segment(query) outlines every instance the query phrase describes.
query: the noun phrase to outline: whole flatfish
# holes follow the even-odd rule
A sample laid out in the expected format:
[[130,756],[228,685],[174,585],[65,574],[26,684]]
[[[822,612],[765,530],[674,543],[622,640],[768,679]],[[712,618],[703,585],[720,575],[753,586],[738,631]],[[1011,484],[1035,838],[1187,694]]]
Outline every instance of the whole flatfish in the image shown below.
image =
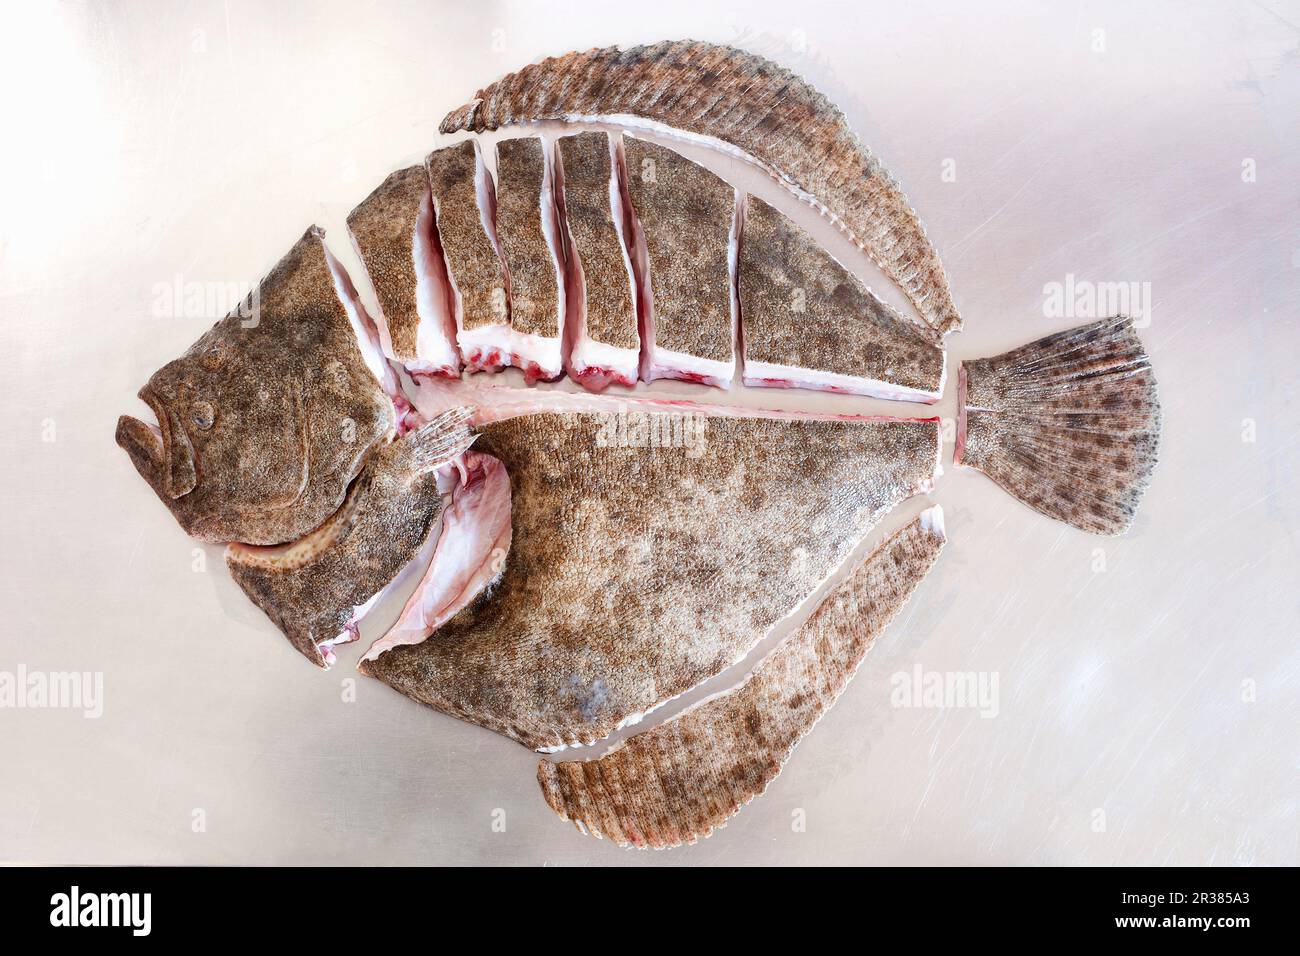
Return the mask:
[[[837,574],[884,516],[941,475],[941,423],[914,410],[941,397],[948,382],[944,336],[962,326],[937,254],[901,190],[826,98],[782,66],[735,48],[683,41],[551,57],[501,79],[443,120],[442,131],[464,135],[387,177],[347,218],[366,296],[312,228],[291,248],[244,304],[151,377],[139,394],[158,422],[122,416],[116,440],[187,533],[227,544],[235,580],[307,659],[327,666],[395,580],[418,580],[397,621],[365,654],[359,667],[413,699],[547,753],[599,742],[731,667]],[[935,561],[944,538],[935,508],[880,546],[742,684],[586,763],[543,762],[538,775],[548,804],[589,831],[637,846],[669,846],[704,836],[765,788]],[[1131,322],[1117,316],[957,367],[956,464],[978,468],[1037,511],[1096,534],[1125,532],[1150,482],[1159,449],[1160,409],[1150,360]],[[754,163],[848,233],[910,300],[915,317],[896,311],[788,216],[671,148],[684,139]],[[778,387],[842,392],[899,402],[890,415],[765,412],[699,395]],[[484,150],[474,133],[545,120],[567,124],[562,131],[523,129]],[[638,384],[669,378],[711,386],[684,400]],[[531,387],[567,376],[577,387]]]

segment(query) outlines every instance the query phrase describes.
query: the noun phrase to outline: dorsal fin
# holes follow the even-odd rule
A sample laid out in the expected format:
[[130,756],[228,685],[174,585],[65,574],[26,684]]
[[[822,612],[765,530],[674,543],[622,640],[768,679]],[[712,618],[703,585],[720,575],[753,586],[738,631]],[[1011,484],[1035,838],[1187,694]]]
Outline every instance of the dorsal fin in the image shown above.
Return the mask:
[[473,101],[447,114],[440,127],[443,133],[465,130],[482,131],[530,121],[604,117],[635,118],[697,136],[715,138],[745,153],[803,199],[809,199],[842,228],[907,294],[922,317],[942,334],[962,327],[940,260],[899,186],[852,131],[842,112],[801,77],[763,57],[734,48],[684,39],[622,50],[610,47],[546,59],[507,76],[478,93]]

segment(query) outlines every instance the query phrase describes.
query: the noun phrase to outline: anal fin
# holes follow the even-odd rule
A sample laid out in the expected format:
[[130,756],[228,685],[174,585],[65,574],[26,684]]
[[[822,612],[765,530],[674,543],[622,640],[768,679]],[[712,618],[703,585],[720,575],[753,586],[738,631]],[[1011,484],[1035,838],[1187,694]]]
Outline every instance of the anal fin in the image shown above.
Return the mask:
[[655,728],[631,738],[596,760],[557,763],[542,759],[537,776],[545,799],[555,812],[584,831],[624,846],[663,848],[697,841],[725,823],[775,779],[795,747],[842,693],[876,638],[899,611],[936,561],[945,541],[941,510],[934,506],[885,542],[827,597],[805,624],[786,638],[738,687],[705,700]]

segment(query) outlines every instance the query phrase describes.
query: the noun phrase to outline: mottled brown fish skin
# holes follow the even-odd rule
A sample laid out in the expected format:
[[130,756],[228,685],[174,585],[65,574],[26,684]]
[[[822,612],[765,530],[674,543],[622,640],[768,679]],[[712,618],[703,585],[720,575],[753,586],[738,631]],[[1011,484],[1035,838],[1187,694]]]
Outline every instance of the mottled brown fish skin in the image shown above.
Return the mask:
[[479,160],[475,141],[467,141],[432,152],[425,161],[435,207],[437,229],[452,281],[460,294],[462,306],[461,328],[467,330],[508,322],[508,296],[500,256],[484,227],[477,196],[476,177]]
[[850,236],[907,293],[920,314],[942,334],[962,327],[940,260],[901,189],[850,128],[842,112],[796,74],[764,58],[738,49],[682,39],[626,49],[611,47],[546,59],[528,66],[477,92],[475,99],[445,116],[441,131],[490,130],[517,123],[580,116],[635,115],[685,132],[716,138],[741,149],[771,171],[785,187],[814,196]]
[[253,314],[232,313],[209,330],[181,357],[160,369],[139,393],[158,415],[163,436],[161,446],[146,425],[126,415],[118,419],[117,440],[187,533],[208,541],[274,544],[299,539],[337,511],[370,450],[393,433],[394,406],[365,363],[346,312],[337,296],[318,229],[309,230],[260,283]]
[[852,550],[885,511],[930,483],[938,461],[939,435],[936,421],[790,421],[717,417],[706,420],[703,443],[682,441],[682,447],[629,447],[637,422],[658,418],[661,435],[666,418],[542,414],[486,425],[477,448],[501,459],[511,477],[513,542],[499,585],[422,643],[389,651],[362,668],[414,699],[540,750],[596,741],[633,717],[711,677],[739,658],[779,619],[799,605]]
[[644,236],[654,306],[656,347],[725,363],[733,359],[731,288],[728,251],[735,206],[735,188],[672,149],[631,137],[624,137],[629,199]]
[[543,186],[547,175],[544,142],[540,137],[521,137],[497,143],[497,232],[510,276],[510,314],[512,327],[520,333],[551,337],[560,336],[559,293],[556,262],[543,229],[542,216],[550,213],[541,207]]
[[611,206],[610,186],[613,169],[609,136],[603,132],[587,132],[559,138],[557,146],[563,177],[563,205],[566,229],[581,263],[585,282],[587,337],[604,344],[625,349],[637,349],[639,345],[636,310],[631,291],[631,281]]
[[473,438],[464,423],[465,414],[449,414],[376,450],[352,486],[342,507],[328,522],[288,550],[231,547],[227,552],[227,565],[233,578],[253,602],[264,611],[298,651],[318,666],[327,666],[318,644],[336,637],[351,627],[354,610],[387,586],[420,551],[443,509],[443,498],[438,489],[437,467],[470,446]]
[[347,223],[374,289],[389,331],[395,358],[407,365],[418,361],[417,340],[420,320],[417,309],[417,277],[413,255],[413,239],[421,206],[429,194],[428,175],[424,166],[416,165],[393,173],[348,215]]
[[806,623],[782,641],[740,686],[689,709],[653,729],[632,737],[599,759],[558,763],[542,759],[537,774],[544,798],[555,812],[584,831],[624,846],[662,848],[692,843],[707,836],[769,787],[799,742],[840,696],[877,637],[901,609],[937,559],[944,542],[943,532],[923,516],[890,538],[827,597]]
[[938,394],[942,386],[944,359],[941,338],[931,330],[908,321],[879,299],[788,217],[760,199],[746,195],[737,280],[746,359],[874,379],[893,385]]
[[1049,336],[996,357],[962,363],[957,463],[982,470],[1015,497],[1044,514],[1086,531],[1107,535],[1122,534],[1130,528],[1158,460],[1161,420],[1157,388],[1149,357],[1130,320],[1120,316]]
[[304,556],[277,554],[283,549],[228,549],[227,564],[232,576],[250,599],[267,614],[295,648],[317,666],[327,666],[318,644],[336,637],[351,627],[354,610],[388,585],[418,553],[442,511],[443,499],[439,492],[436,465],[469,446],[469,431],[462,427],[456,440],[425,427],[377,450],[351,488],[342,509],[300,544]]

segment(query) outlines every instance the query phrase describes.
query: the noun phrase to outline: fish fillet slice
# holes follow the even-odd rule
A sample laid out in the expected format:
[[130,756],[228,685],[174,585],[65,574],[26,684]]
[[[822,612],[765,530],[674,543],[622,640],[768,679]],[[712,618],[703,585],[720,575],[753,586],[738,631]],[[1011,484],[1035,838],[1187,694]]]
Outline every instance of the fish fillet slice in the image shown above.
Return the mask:
[[451,308],[457,330],[457,341],[466,367],[470,372],[499,370],[509,364],[509,350],[504,347],[510,338],[508,280],[495,233],[495,197],[493,181],[482,160],[477,141],[471,140],[433,152],[426,160],[439,241],[445,258],[451,293]]
[[347,222],[353,245],[369,276],[379,307],[376,320],[384,353],[404,366],[411,374],[459,377],[460,359],[455,340],[455,318],[451,311],[446,267],[435,230],[432,200],[425,166],[413,166],[393,173],[349,214]]
[[691,843],[708,836],[759,794],[777,777],[796,746],[843,692],[876,638],[900,610],[933,565],[945,541],[941,508],[933,507],[884,543],[829,595],[803,626],[783,640],[738,687],[703,701],[650,731],[632,737],[597,760],[557,763],[542,759],[537,774],[545,800],[562,819],[572,820],[579,829],[623,846],[662,848]]
[[552,171],[544,141],[540,137],[528,136],[498,142],[496,149],[496,230],[509,274],[511,335],[507,346],[512,364],[524,369],[526,380],[553,380],[562,374],[561,339],[564,325],[565,299],[562,258],[558,251],[558,226],[552,191]]
[[318,666],[327,667],[335,660],[331,646],[357,639],[357,625],[406,566],[417,559],[444,509],[439,468],[465,451],[473,440],[467,425],[468,409],[455,409],[376,451],[348,492],[343,506],[328,522],[298,541],[269,548],[232,543],[225,554],[231,575],[253,602],[262,608],[298,651]]
[[898,184],[851,130],[842,112],[798,75],[764,58],[739,49],[683,39],[623,50],[614,47],[571,53],[532,64],[479,91],[473,100],[445,116],[441,131],[488,130],[536,120],[597,119],[700,139],[752,158],[786,187],[834,221],[906,292],[921,316],[940,334],[962,327],[940,260]]
[[939,437],[937,421],[804,421],[625,414],[539,414],[486,424],[480,431],[475,451],[499,459],[510,478],[513,535],[504,571],[489,595],[472,602],[421,643],[396,646],[360,667],[414,699],[543,751],[593,742],[718,673],[746,654],[763,633],[807,598],[845,560],[879,518],[905,498],[929,488],[938,463]]
[[1087,531],[1114,536],[1129,530],[1158,458],[1161,419],[1156,384],[1148,356],[1129,319],[1120,316],[1055,334],[995,357],[963,363],[959,379],[959,417],[955,463],[982,470],[1012,495],[1042,513]]
[[638,378],[641,345],[636,313],[636,282],[621,233],[624,220],[618,174],[617,143],[604,132],[587,132],[560,138],[556,145],[556,166],[562,225],[564,229],[569,273],[571,346],[569,376],[597,392],[610,384],[634,385]]
[[624,136],[630,234],[637,249],[632,261],[641,263],[641,321],[647,354],[646,381],[669,377],[729,388],[735,370],[730,257],[737,191],[721,179],[673,150],[638,139]]
[[902,317],[868,289],[785,215],[754,196],[745,196],[738,264],[738,291],[744,355],[743,380],[749,386],[806,388],[910,401],[936,402],[943,389],[944,355],[939,335]]

